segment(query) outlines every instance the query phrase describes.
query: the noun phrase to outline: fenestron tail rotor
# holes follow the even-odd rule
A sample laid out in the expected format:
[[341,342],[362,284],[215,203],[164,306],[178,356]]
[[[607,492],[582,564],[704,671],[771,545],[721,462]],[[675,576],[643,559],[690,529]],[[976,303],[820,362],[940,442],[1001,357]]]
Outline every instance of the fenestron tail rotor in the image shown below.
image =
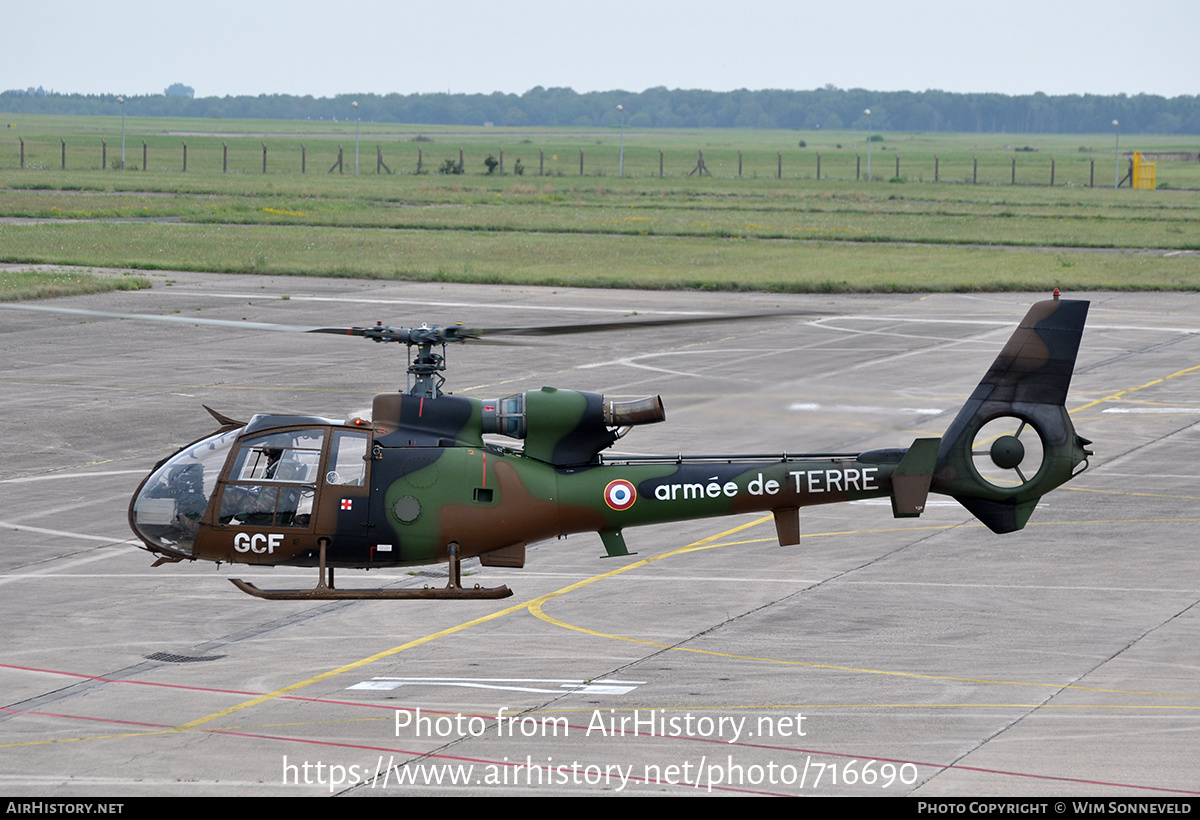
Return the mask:
[[972,447],[973,465],[983,480],[999,488],[1006,489],[1020,488],[1033,481],[1043,465],[1045,450],[1041,437],[1033,426],[1023,419],[1007,416],[995,419],[983,425],[975,435]]

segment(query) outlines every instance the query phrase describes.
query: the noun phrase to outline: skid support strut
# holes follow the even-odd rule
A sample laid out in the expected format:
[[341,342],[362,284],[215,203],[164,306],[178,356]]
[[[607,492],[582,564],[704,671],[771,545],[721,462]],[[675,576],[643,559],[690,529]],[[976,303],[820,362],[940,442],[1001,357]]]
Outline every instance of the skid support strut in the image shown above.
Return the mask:
[[446,587],[434,587],[360,590],[339,590],[334,587],[334,567],[326,565],[326,550],[329,544],[327,538],[320,541],[319,570],[319,581],[313,589],[287,590],[263,590],[250,583],[237,579],[229,579],[238,589],[253,596],[270,600],[366,600],[473,599],[498,599],[512,596],[512,591],[505,585],[492,588],[475,587],[463,588],[461,581],[461,561],[458,542],[451,542],[448,546],[449,560],[449,580]]

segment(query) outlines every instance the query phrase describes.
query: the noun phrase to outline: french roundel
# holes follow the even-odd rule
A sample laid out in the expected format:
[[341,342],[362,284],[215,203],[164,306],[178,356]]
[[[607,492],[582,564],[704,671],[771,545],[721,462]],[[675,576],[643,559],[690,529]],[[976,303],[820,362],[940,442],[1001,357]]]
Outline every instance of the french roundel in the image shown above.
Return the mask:
[[628,509],[635,503],[637,496],[636,490],[630,482],[619,478],[609,483],[604,492],[605,501],[610,508],[617,511],[622,511]]

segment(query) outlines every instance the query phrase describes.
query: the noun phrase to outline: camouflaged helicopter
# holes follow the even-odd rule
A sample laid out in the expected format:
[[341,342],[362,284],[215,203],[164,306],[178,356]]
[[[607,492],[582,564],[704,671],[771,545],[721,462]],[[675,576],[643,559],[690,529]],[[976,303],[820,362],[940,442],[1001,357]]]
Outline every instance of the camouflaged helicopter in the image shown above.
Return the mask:
[[[570,534],[597,532],[609,557],[628,555],[623,530],[642,525],[770,510],[781,546],[799,543],[801,507],[886,496],[897,518],[920,516],[930,491],[953,497],[996,534],[1020,530],[1043,495],[1087,468],[1090,441],[1077,435],[1064,406],[1088,309],[1087,301],[1063,300],[1055,298],[1034,304],[942,438],[920,438],[903,447],[850,454],[774,454],[606,456],[602,453],[632,427],[666,420],[659,396],[616,402],[596,393],[547,387],[489,400],[443,393],[446,345],[498,337],[554,334],[762,317],[724,317],[524,328],[425,327],[307,328],[190,319],[186,321],[355,336],[411,349],[408,391],[376,395],[370,420],[259,414],[242,423],[207,408],[222,427],[160,462],[136,490],[128,511],[131,528],[160,564],[185,560],[319,567],[318,584],[312,589],[268,590],[231,578],[241,591],[267,599],[480,599],[508,597],[508,587],[462,586],[461,560],[477,556],[484,567],[522,567],[527,544]],[[422,565],[448,561],[450,582],[444,587],[343,590],[334,587],[334,569]],[[524,442],[520,449],[495,443],[496,436]]]
[[[569,534],[597,532],[609,556],[629,555],[622,532],[631,526],[753,512],[772,511],[780,545],[798,544],[800,507],[887,496],[896,517],[920,516],[930,491],[952,496],[995,533],[1022,529],[1042,496],[1087,467],[1089,441],[1078,436],[1064,407],[1089,303],[1053,299],[1034,304],[942,438],[919,438],[906,447],[856,453],[606,456],[602,453],[633,427],[666,420],[658,396],[617,403],[599,394],[548,387],[490,400],[443,393],[446,345],[481,340],[765,318],[761,315],[522,328],[425,327],[315,328],[164,316],[148,316],[10,304],[6,308],[344,335],[407,345],[413,351],[408,392],[376,395],[370,420],[260,415],[242,423],[210,410],[221,428],[161,461],[137,489],[128,510],[131,528],[160,564],[185,560],[319,567],[319,581],[313,589],[267,591],[231,578],[246,593],[269,599],[420,598],[502,598],[512,594],[507,588],[463,587],[460,561],[477,556],[484,567],[522,567],[527,544]],[[342,590],[334,588],[334,569],[422,565],[448,561],[450,581],[445,588]],[[522,449],[495,444],[495,436],[524,441]]]

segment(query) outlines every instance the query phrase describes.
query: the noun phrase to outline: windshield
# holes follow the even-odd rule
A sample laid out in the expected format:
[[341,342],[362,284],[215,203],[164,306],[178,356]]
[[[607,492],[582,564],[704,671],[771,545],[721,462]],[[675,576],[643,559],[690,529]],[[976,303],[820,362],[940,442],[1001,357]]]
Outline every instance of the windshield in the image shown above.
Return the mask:
[[240,433],[240,429],[214,435],[193,444],[171,457],[148,478],[131,504],[131,523],[136,534],[149,544],[186,557],[191,557],[196,535],[230,448]]

